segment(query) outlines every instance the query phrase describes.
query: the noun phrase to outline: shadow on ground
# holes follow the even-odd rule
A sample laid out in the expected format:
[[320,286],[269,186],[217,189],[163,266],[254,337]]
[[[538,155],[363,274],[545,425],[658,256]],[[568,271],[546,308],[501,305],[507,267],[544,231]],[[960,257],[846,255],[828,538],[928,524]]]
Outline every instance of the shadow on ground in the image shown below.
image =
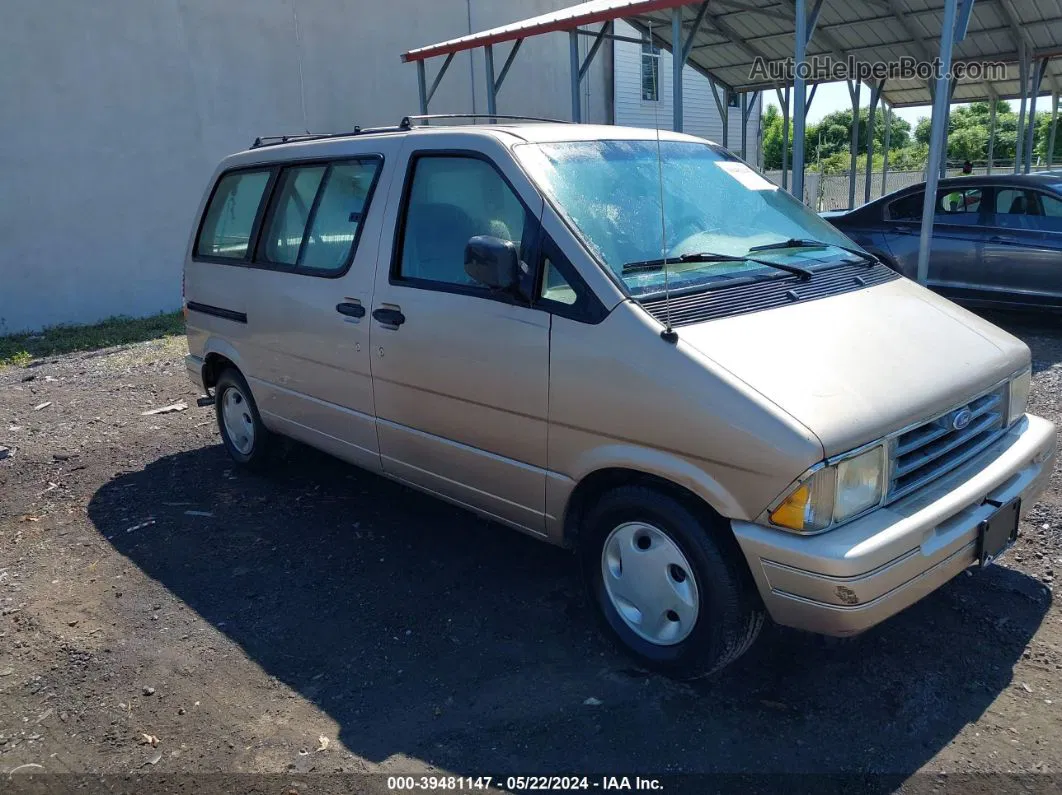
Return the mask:
[[[592,771],[834,771],[907,774],[919,768],[983,711],[1011,680],[1011,670],[1048,609],[1050,596],[1033,579],[999,566],[958,580],[904,614],[856,640],[834,646],[800,633],[770,627],[733,672],[688,686],[638,672],[598,636],[571,555],[294,444],[274,474],[260,478],[235,472],[219,446],[172,455],[102,486],[89,504],[89,518],[114,547],[241,646],[251,660],[326,711],[341,727],[340,740],[353,752],[376,762],[401,753],[458,773]],[[146,509],[156,518],[150,532],[123,532]],[[213,517],[187,516],[188,509],[213,511]]]

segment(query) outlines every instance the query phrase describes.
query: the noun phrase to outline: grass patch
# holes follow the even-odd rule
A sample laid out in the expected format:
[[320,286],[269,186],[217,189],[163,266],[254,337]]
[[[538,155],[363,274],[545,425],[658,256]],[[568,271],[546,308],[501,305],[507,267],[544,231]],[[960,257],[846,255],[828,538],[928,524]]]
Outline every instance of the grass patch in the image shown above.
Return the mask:
[[184,319],[181,310],[143,318],[114,317],[92,325],[61,325],[50,327],[36,333],[0,336],[0,366],[27,366],[33,359],[75,352],[96,350],[117,345],[127,344],[180,335],[185,333]]

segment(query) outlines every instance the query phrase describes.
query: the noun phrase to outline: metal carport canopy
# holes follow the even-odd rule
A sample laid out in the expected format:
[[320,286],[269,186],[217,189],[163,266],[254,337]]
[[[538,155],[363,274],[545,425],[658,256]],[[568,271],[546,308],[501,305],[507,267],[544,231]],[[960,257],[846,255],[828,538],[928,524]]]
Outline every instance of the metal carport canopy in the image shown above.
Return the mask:
[[[809,73],[771,70],[769,64],[853,64],[857,74],[847,74],[854,118],[863,81],[870,83],[872,110],[880,100],[894,107],[934,104],[918,261],[918,282],[927,283],[937,181],[945,167],[948,108],[954,102],[1020,97],[1015,172],[1030,171],[1036,98],[1046,84],[1054,97],[1051,130],[1052,152],[1059,90],[1058,73],[1051,59],[1062,53],[1062,0],[865,0],[855,3],[818,0],[593,0],[576,6],[407,52],[401,58],[416,63],[422,114],[456,53],[483,46],[486,66],[488,115],[497,116],[496,95],[525,37],[556,31],[568,31],[573,121],[581,121],[580,82],[605,39],[612,36],[613,20],[625,19],[672,53],[673,129],[683,130],[682,70],[686,63],[709,78],[726,139],[728,102],[720,98],[719,85],[743,94],[775,88],[788,118],[789,84],[793,87],[792,192],[803,201],[806,114],[812,94],[807,93]],[[923,76],[893,75],[885,79],[870,69],[906,61],[940,66]],[[1015,64],[999,74],[952,76],[953,64]],[[601,22],[585,60],[578,47],[579,26]],[[850,205],[854,207],[858,120],[851,131]],[[513,41],[504,65],[496,75],[493,54],[494,44]],[[428,89],[425,59],[447,56]],[[874,135],[867,134],[867,200]],[[830,68],[828,79],[812,72],[811,79],[838,80],[839,74]],[[995,108],[993,104],[989,159],[995,137]],[[741,114],[747,122],[746,95]],[[874,124],[874,113],[868,114],[868,126]]]
[[[585,25],[623,19],[645,31],[651,25],[659,43],[670,51],[672,40],[672,9],[681,8],[683,37],[691,37],[686,63],[721,85],[739,92],[773,89],[791,82],[750,74],[756,57],[770,63],[793,58],[795,34],[795,0],[710,0],[704,15],[699,14],[702,3],[688,0],[594,0],[517,22],[408,51],[401,60],[411,62],[556,31],[570,31]],[[936,58],[942,34],[943,0],[868,0],[849,2],[807,0],[809,9],[821,6],[807,50],[808,60],[819,56],[836,63],[852,57],[859,63],[892,63],[906,55],[923,63]],[[965,38],[955,42],[953,60],[957,63],[1008,63],[1006,78],[992,81],[961,78],[954,88],[953,103],[1015,98],[1021,96],[1018,63],[1023,47],[1032,61],[1062,56],[1062,0],[979,0],[973,4]],[[896,78],[887,80],[880,96],[893,108],[930,104],[933,96],[925,80]],[[1062,63],[1049,62],[1043,83],[1045,90],[1056,91],[1062,84]]]

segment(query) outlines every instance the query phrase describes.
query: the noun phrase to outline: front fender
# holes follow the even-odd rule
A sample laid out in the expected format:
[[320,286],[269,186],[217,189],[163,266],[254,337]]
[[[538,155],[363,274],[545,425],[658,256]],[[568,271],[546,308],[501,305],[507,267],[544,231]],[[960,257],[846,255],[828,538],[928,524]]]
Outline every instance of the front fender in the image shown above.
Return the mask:
[[547,532],[555,542],[563,543],[564,524],[576,487],[587,478],[604,470],[625,470],[654,476],[682,487],[699,497],[723,517],[750,519],[733,494],[716,479],[687,459],[664,451],[628,444],[619,443],[600,446],[584,452],[576,461],[571,476],[551,472],[547,478],[546,493]]

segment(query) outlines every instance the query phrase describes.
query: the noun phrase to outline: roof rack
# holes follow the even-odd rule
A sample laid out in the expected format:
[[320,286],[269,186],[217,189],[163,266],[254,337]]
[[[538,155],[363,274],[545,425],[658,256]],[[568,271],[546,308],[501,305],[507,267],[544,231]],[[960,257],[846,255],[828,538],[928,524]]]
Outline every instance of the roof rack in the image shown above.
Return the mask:
[[322,140],[368,134],[404,131],[410,129],[403,119],[403,125],[397,126],[387,126],[363,128],[357,125],[351,131],[335,133],[308,133],[284,135],[264,136],[256,137],[250,148],[253,149],[295,142]]
[[407,131],[423,122],[425,127],[433,120],[463,119],[487,119],[511,121],[530,121],[552,123],[571,124],[568,121],[544,117],[479,113],[452,113],[448,114],[426,114],[405,116],[397,126],[387,126],[363,128],[357,125],[351,131],[335,133],[311,133],[265,136],[256,137],[250,148],[253,149],[296,142],[322,140],[368,134]]
[[453,119],[490,119],[512,121],[530,121],[552,123],[571,124],[572,122],[558,119],[534,116],[496,114],[484,113],[449,113],[447,114],[428,114],[410,115],[403,118],[400,126],[407,129],[413,126],[420,121],[429,122],[434,120]]

